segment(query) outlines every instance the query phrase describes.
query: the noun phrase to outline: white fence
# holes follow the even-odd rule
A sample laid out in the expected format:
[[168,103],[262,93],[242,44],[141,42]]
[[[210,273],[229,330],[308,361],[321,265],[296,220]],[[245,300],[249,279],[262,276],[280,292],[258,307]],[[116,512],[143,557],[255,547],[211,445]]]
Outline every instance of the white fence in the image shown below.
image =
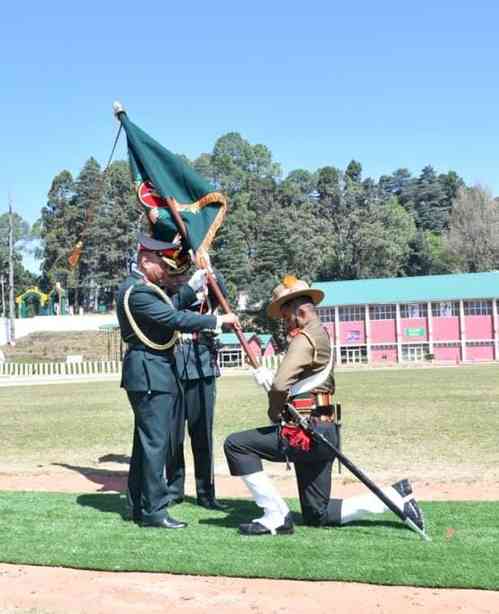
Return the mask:
[[0,363],[0,377],[56,377],[73,376],[120,375],[122,362],[118,361],[87,361],[85,362],[59,362],[37,363],[18,363],[12,362]]
[[[122,361],[115,361],[101,360],[99,361],[79,361],[31,363],[24,363],[8,362],[0,363],[0,377],[18,378],[35,377],[52,377],[57,378],[61,377],[94,376],[108,376],[121,375]],[[282,360],[282,356],[261,357],[261,365],[275,371]],[[245,371],[248,367],[244,367],[237,370]],[[224,372],[232,370],[225,367]]]
[[273,370],[277,369],[281,363],[283,359],[284,354],[274,355],[265,357],[261,356],[261,365],[266,368]]

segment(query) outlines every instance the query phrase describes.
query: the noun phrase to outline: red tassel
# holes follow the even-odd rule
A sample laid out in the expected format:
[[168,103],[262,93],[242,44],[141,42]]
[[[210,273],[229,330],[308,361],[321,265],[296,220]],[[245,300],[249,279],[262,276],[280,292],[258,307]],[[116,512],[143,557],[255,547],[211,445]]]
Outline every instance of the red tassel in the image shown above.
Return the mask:
[[311,438],[309,434],[304,431],[301,427],[293,425],[284,425],[281,430],[281,435],[289,442],[290,446],[304,451],[306,452],[310,451],[311,445]]

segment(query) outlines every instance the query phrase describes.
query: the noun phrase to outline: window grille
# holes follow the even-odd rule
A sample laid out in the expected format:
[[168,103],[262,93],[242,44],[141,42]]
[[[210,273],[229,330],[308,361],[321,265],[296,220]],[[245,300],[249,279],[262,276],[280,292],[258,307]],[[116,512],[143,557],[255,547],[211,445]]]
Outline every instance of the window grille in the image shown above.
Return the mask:
[[369,305],[369,316],[371,320],[379,320],[396,319],[396,304],[381,304],[379,305]]
[[339,307],[339,321],[361,321],[365,319],[365,309],[363,305],[353,305],[349,306]]
[[435,317],[442,317],[459,316],[459,303],[456,301],[450,301],[448,302],[440,302],[432,303],[432,315]]
[[323,307],[318,309],[318,312],[321,323],[331,323],[335,321],[335,309],[330,307]]
[[414,319],[421,318],[425,318],[427,315],[427,303],[412,303],[410,304],[400,304],[400,312],[401,318]]
[[492,302],[489,300],[475,300],[473,301],[464,301],[464,315],[492,315]]

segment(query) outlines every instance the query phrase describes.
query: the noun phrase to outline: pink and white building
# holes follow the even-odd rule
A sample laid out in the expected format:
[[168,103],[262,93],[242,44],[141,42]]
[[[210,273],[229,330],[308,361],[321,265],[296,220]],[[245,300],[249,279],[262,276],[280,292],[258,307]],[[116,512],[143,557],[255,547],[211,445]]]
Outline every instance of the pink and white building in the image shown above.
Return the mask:
[[330,332],[337,364],[366,363],[397,363],[430,359],[442,362],[466,363],[499,361],[499,271],[481,273],[363,280],[314,283],[313,287],[322,289],[326,296],[319,308],[320,319]]

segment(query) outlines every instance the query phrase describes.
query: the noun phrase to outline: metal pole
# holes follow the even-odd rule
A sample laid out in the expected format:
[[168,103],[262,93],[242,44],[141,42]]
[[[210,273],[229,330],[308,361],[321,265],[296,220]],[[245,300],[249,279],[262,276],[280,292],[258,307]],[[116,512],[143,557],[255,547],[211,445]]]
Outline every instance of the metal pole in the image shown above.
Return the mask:
[[13,258],[14,244],[14,225],[12,203],[12,199],[9,193],[9,315],[8,338],[9,345],[15,345],[15,316],[14,283],[14,262]]

